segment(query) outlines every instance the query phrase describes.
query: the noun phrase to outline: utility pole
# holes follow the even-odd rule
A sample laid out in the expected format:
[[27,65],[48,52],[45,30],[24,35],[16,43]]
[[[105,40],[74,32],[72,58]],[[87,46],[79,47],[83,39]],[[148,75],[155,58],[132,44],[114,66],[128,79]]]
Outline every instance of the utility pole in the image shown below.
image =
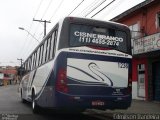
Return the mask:
[[24,71],[23,70],[22,65],[23,59],[22,58],[20,59],[17,58],[17,61],[18,59],[21,63],[21,65],[19,69],[18,69],[20,77],[21,80],[22,76],[22,75]]
[[21,67],[22,66],[23,60],[22,58],[20,59],[17,58],[17,61],[18,59],[21,63]]
[[43,22],[44,24],[44,38],[46,35],[46,23],[52,23],[50,21],[42,20],[37,20],[33,18],[33,21]]

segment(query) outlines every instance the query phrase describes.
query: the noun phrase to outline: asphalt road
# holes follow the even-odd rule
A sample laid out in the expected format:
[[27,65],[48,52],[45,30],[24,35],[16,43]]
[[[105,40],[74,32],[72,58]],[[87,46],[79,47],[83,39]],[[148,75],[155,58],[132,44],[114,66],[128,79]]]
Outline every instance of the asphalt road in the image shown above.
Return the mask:
[[25,104],[21,102],[20,97],[18,91],[18,85],[10,85],[6,86],[0,86],[0,120],[101,120],[98,118],[82,114],[75,114],[77,115],[69,114],[56,114],[52,112],[54,111],[45,110],[41,112],[43,113],[38,114],[34,114],[32,113],[31,104],[29,103]]

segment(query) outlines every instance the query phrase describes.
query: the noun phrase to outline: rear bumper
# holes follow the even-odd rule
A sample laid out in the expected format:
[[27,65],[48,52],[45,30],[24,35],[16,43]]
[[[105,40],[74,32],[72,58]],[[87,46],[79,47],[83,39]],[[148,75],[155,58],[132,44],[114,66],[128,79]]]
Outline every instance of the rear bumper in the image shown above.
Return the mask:
[[[105,96],[75,96],[71,95],[62,93],[57,93],[56,98],[56,108],[72,110],[89,109],[103,109],[101,110],[110,109],[128,109],[126,108],[130,107],[131,103],[131,95],[121,96],[117,97],[117,96],[115,97],[111,96],[113,97]],[[93,105],[93,101],[103,102],[104,104]]]

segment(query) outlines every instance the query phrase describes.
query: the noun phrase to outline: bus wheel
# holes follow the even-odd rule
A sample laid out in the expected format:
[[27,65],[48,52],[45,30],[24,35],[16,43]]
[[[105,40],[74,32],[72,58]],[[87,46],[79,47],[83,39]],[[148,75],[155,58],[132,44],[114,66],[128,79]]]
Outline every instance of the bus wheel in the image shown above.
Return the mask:
[[32,107],[33,113],[39,113],[39,108],[36,102],[35,97],[35,92],[33,90],[32,95]]

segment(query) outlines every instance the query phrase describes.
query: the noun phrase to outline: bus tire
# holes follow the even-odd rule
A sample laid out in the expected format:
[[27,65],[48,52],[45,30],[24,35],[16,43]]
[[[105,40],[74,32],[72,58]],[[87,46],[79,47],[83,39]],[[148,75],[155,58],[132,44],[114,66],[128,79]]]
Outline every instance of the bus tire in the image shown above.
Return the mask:
[[39,113],[39,108],[36,102],[35,97],[35,93],[33,89],[32,94],[32,109],[33,113]]

